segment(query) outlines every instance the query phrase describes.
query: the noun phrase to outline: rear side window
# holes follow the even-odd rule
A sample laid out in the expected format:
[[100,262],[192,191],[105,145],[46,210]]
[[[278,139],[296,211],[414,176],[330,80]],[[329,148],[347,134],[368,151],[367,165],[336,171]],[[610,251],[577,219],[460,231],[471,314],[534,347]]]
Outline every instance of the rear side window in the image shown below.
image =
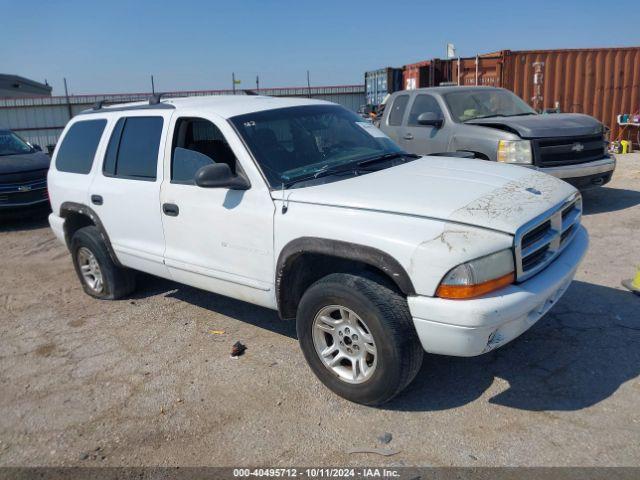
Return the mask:
[[409,114],[408,125],[415,126],[419,126],[417,119],[423,113],[433,113],[442,119],[443,115],[442,111],[437,101],[432,95],[421,94],[416,96]]
[[396,126],[401,125],[408,101],[409,97],[408,95],[399,95],[394,101],[390,112],[389,117],[388,124]]
[[72,125],[63,140],[56,157],[56,168],[58,171],[81,174],[87,174],[90,172],[95,154],[106,124],[106,120],[102,119],[79,121]]
[[107,150],[103,170],[106,175],[123,178],[143,180],[156,180],[157,162],[163,123],[163,117],[129,117],[120,119],[113,131]]

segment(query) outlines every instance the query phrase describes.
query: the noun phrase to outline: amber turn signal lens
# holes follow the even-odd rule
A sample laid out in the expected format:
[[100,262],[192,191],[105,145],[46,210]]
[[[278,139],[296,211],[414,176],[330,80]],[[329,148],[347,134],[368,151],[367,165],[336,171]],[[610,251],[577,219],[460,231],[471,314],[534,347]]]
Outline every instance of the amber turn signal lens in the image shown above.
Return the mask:
[[515,281],[515,276],[513,272],[498,278],[474,285],[445,285],[441,284],[436,291],[436,295],[439,297],[449,299],[469,299],[478,297],[490,292],[494,291],[509,285]]

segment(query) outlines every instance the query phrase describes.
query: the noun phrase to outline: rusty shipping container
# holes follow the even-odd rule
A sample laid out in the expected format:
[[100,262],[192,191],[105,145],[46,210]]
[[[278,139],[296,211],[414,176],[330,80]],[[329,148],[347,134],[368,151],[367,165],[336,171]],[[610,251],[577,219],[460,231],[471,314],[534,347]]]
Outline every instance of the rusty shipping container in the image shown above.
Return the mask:
[[504,60],[501,53],[495,53],[469,58],[464,58],[451,61],[452,67],[452,79],[456,84],[464,86],[472,86],[477,85],[498,87],[503,86],[502,81],[502,69]]
[[419,88],[437,86],[444,82],[449,82],[451,78],[450,62],[448,60],[434,59],[410,64],[403,66],[403,89],[408,90]]
[[[637,127],[621,128],[617,123],[617,115],[624,113],[635,114],[640,113],[640,47],[620,48],[544,50],[518,51],[507,50],[479,56],[476,69],[476,57],[452,61],[453,77],[461,85],[483,85],[500,86],[511,90],[532,106],[538,93],[540,97],[535,103],[542,110],[559,108],[563,112],[593,115],[611,129],[610,139],[638,139]],[[534,82],[536,64],[538,64],[539,90]]]

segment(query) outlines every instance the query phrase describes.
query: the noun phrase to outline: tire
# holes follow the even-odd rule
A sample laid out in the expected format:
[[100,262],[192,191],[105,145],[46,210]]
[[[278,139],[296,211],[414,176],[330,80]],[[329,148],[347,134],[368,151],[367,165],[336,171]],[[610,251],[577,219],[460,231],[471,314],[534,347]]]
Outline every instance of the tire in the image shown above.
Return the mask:
[[[119,299],[133,292],[135,288],[135,276],[133,271],[116,265],[112,259],[97,227],[93,226],[87,226],[76,231],[71,240],[71,251],[74,267],[85,292],[94,298],[112,300]],[[100,285],[95,283],[92,285],[91,279],[95,280],[98,275],[101,279]],[[88,276],[82,272],[83,266],[89,271]]]
[[[297,313],[297,333],[302,351],[311,369],[321,382],[338,395],[353,402],[368,405],[380,405],[390,400],[410,384],[420,369],[423,357],[423,350],[416,333],[406,299],[380,279],[349,274],[331,274],[314,283],[302,296]],[[332,367],[327,365],[337,360],[347,347],[347,337],[354,331],[360,335],[348,345],[354,349],[359,344],[358,351],[352,350],[354,356],[375,349],[375,356],[367,353],[364,366],[361,355],[354,363],[345,357]],[[326,351],[336,345],[337,353],[323,356],[319,351]],[[325,322],[319,319],[325,319],[333,324],[333,331],[325,332]],[[351,328],[347,334],[345,325],[354,325],[354,313],[356,317],[357,329]],[[322,328],[314,326],[321,323]],[[338,306],[338,312],[333,311]]]

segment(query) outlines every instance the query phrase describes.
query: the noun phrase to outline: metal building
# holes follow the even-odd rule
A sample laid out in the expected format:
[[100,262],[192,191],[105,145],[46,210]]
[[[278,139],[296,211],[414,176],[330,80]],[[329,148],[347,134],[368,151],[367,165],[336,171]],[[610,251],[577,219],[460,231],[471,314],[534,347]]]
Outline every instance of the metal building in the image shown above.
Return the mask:
[[23,97],[46,96],[51,96],[52,87],[47,84],[45,84],[16,75],[8,74],[0,74],[0,98],[14,98]]
[[[103,100],[108,104],[148,100],[151,93],[131,93],[129,94],[83,95],[43,97],[0,99],[0,125],[13,130],[32,144],[38,144],[44,149],[52,151],[67,121],[80,112],[92,107],[96,102]],[[260,95],[296,97],[308,97],[335,102],[355,112],[365,101],[364,85],[279,88],[267,88],[259,90]],[[233,94],[233,90],[208,90],[206,91],[180,91],[164,93],[162,98],[177,97]],[[237,94],[244,94],[241,90]]]

